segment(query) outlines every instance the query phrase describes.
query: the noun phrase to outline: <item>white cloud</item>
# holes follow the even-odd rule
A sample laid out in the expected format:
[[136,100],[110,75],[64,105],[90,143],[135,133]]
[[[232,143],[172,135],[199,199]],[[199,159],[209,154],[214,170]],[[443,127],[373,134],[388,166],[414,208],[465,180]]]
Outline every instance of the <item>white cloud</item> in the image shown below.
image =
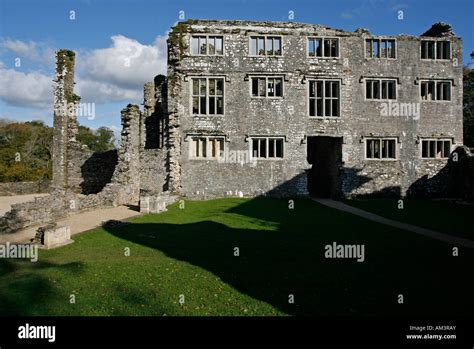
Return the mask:
[[112,45],[107,48],[94,50],[86,54],[84,58],[78,57],[78,69],[85,79],[118,87],[126,90],[131,89],[142,90],[144,82],[153,81],[154,76],[158,74],[166,74],[167,58],[166,36],[158,36],[152,45],[148,45],[142,44],[136,40],[120,35],[112,36]]
[[4,39],[2,42],[2,46],[18,54],[26,55],[31,56],[32,52],[36,52],[36,43],[32,42],[33,41],[27,42],[29,43],[23,41],[17,40]]
[[51,106],[53,102],[52,88],[53,82],[52,83],[53,77],[37,72],[26,73],[17,71],[13,69],[7,69],[2,65],[0,65],[0,98],[9,104],[17,106],[42,108]]
[[[22,107],[41,108],[52,108],[53,98],[53,74],[49,75],[44,73],[39,69],[27,72],[9,68],[0,60],[0,99],[10,105]],[[53,70],[55,58],[54,50],[44,43],[39,43],[31,41],[27,42],[19,40],[1,38],[0,43],[1,54],[6,51],[14,53],[18,57],[23,60],[28,60],[32,62],[37,63],[37,67],[45,66]]]
[[105,103],[121,101],[128,101],[131,103],[139,103],[143,98],[143,94],[141,90],[135,89],[118,87],[118,86],[110,83],[97,81],[86,79],[77,78],[76,81],[75,91],[81,98],[81,102],[96,103]]
[[396,11],[409,8],[410,7],[406,4],[402,3],[398,4],[396,4],[391,7],[390,10],[391,11]]
[[3,39],[0,42],[0,46],[5,49],[14,53],[20,58],[26,59],[31,61],[37,63],[48,66],[54,64],[55,60],[55,53],[53,48],[48,45],[44,43],[40,43],[32,41],[27,42],[19,40]]
[[[76,93],[81,96],[84,102],[104,103],[124,101],[124,102],[139,103],[143,97],[143,84],[148,81],[152,81],[157,74],[166,74],[167,58],[166,36],[157,36],[153,43],[149,45],[143,44],[136,40],[121,35],[111,36],[111,46],[82,52],[78,51],[76,57]],[[42,73],[39,70],[27,73],[21,72],[14,69],[7,69],[0,60],[0,99],[11,105],[34,107],[52,106],[52,85],[53,75],[49,76]],[[55,65],[55,50],[43,43],[29,42],[7,39],[1,39],[0,44],[2,49],[13,52],[19,56],[41,64],[50,61],[47,65],[52,73]]]
[[359,2],[357,6],[351,9],[346,10],[341,13],[340,17],[344,19],[350,20],[358,18],[366,18],[372,16],[376,13],[398,11],[396,10],[408,8],[407,4],[397,2],[400,0],[364,0]]

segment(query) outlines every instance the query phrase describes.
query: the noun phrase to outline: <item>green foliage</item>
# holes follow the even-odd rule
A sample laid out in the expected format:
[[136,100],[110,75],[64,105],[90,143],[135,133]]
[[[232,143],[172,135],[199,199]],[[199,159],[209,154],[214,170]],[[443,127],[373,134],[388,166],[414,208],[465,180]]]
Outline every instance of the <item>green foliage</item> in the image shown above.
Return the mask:
[[179,22],[173,29],[170,33],[169,36],[169,41],[174,44],[178,43],[179,50],[179,54],[181,60],[186,54],[187,46],[184,42],[184,36],[189,30],[189,25],[193,23],[193,22],[192,18],[186,22]]
[[98,130],[94,131],[87,127],[83,126],[79,126],[78,133],[76,137],[77,141],[88,147],[91,151],[98,152],[103,152],[114,149],[115,147],[114,143],[115,139],[114,134],[112,130],[106,127],[100,127]]
[[94,146],[95,146],[96,140],[94,133],[91,129],[85,126],[80,125],[78,128],[78,132],[76,136],[77,141],[78,141],[82,144],[87,146],[91,151]]
[[75,52],[71,50],[66,50],[65,52],[69,60],[74,60],[75,56]]
[[474,147],[474,70],[465,66],[464,71],[464,87],[463,106],[464,128],[464,144],[470,147]]
[[48,127],[41,121],[34,121],[23,123],[9,123],[5,121],[0,121],[0,182],[33,181],[51,179],[51,162],[52,140],[52,128]]
[[[52,177],[52,152],[53,128],[46,125],[41,121],[32,121],[23,123],[0,120],[0,182],[36,181],[45,180],[50,180]],[[88,147],[91,151],[98,152],[108,151],[115,148],[113,131],[106,127],[101,127],[96,132],[84,126],[79,126],[79,133],[77,136],[77,140]]]
[[81,98],[81,97],[73,93],[66,93],[66,99],[68,103],[73,103],[80,102]]

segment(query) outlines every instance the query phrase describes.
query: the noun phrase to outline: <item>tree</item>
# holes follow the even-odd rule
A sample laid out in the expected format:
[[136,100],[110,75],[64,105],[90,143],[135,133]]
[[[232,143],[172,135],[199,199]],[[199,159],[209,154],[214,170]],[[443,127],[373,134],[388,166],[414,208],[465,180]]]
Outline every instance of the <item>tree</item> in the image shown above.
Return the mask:
[[100,127],[97,131],[93,131],[89,127],[79,125],[78,132],[76,139],[82,144],[87,146],[91,151],[98,152],[104,152],[115,148],[114,142],[115,140],[113,131],[106,127]]
[[83,145],[86,145],[91,151],[95,147],[96,139],[95,135],[91,129],[85,126],[79,125],[78,130],[78,132],[76,136],[76,140]]
[[[0,119],[0,182],[30,181],[47,180],[52,178],[52,156],[53,128],[46,125],[41,121],[31,121],[22,123],[5,120]],[[77,140],[81,143],[88,146],[89,149],[95,152],[104,152],[115,148],[113,131],[106,127],[100,127],[96,132],[84,126],[79,126]]]
[[0,181],[4,182],[17,181],[31,181],[47,179],[51,179],[51,171],[50,160],[51,158],[50,147],[52,139],[52,129],[48,127],[41,121],[34,121],[25,123],[9,122],[2,120],[0,124]]
[[106,151],[111,150],[115,148],[114,144],[115,140],[114,134],[112,130],[106,127],[101,127],[96,131],[96,135],[98,140],[97,146],[97,150],[95,151]]

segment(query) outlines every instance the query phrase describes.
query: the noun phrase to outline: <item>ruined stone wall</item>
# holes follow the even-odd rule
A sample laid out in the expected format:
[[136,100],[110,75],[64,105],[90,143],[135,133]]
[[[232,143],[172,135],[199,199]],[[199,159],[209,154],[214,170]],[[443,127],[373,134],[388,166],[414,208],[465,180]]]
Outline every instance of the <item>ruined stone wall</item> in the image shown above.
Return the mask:
[[57,68],[54,92],[53,170],[52,190],[49,196],[38,198],[30,202],[13,205],[11,210],[0,218],[0,234],[8,234],[29,226],[52,222],[64,217],[88,210],[138,202],[139,188],[139,166],[140,118],[141,114],[138,106],[128,106],[122,113],[122,122],[124,126],[123,139],[123,146],[118,160],[116,151],[101,153],[93,153],[82,148],[76,139],[78,128],[75,112],[76,105],[80,98],[74,94],[74,52],[67,50],[58,50],[57,55]]
[[182,159],[181,155],[182,151],[181,146],[182,142],[181,123],[183,122],[182,118],[186,115],[183,108],[182,94],[185,90],[185,85],[183,85],[184,76],[182,72],[181,62],[185,49],[184,43],[187,27],[182,25],[176,28],[170,33],[168,41],[168,61],[167,84],[167,94],[168,98],[167,105],[168,118],[167,137],[167,179],[169,191],[175,194],[182,194],[181,179],[181,165]]
[[[289,194],[304,194],[305,174],[310,167],[306,159],[307,151],[306,137],[319,135],[324,136],[342,137],[342,190],[345,195],[361,195],[377,192],[403,195],[417,179],[427,174],[434,175],[448,163],[446,159],[420,160],[419,137],[440,136],[451,138],[454,145],[462,144],[462,44],[459,38],[449,37],[452,47],[452,59],[445,61],[421,61],[420,56],[420,37],[396,35],[397,59],[373,59],[365,57],[365,39],[372,36],[363,30],[352,33],[316,25],[235,21],[191,21],[178,24],[170,35],[169,46],[169,62],[170,178],[172,189],[190,197],[204,191],[209,196],[223,196],[230,191],[252,196],[278,189]],[[195,160],[189,158],[189,135],[225,135],[227,148],[231,150],[250,150],[248,135],[285,136],[285,158],[281,160],[260,160],[255,164],[223,164],[213,160]],[[397,103],[421,103],[420,120],[403,116],[381,116],[381,101],[365,100],[365,79],[370,77],[397,78]],[[225,81],[225,116],[193,116],[191,108],[191,80],[197,76],[210,77],[223,77]],[[341,86],[341,116],[334,118],[310,118],[308,108],[308,80],[315,78],[339,79]],[[253,74],[269,75],[274,74],[284,77],[283,98],[251,98],[249,77]],[[365,159],[364,137],[396,137],[398,157],[396,161],[377,161]],[[448,102],[420,102],[419,81],[428,78],[453,79],[452,100]],[[190,41],[192,33],[224,35],[224,56],[190,56]],[[274,57],[249,57],[250,35],[281,35],[283,56]],[[307,36],[339,38],[340,58],[312,58],[307,55]]]
[[62,212],[68,211],[68,205],[66,200],[62,197],[49,195],[45,197],[39,197],[29,202],[12,205],[12,209],[0,218],[0,234],[8,234],[32,225],[50,222],[57,218],[59,218]]
[[118,149],[114,149],[104,152],[90,152],[84,162],[80,162],[76,171],[80,176],[82,180],[80,183],[81,190],[81,194],[89,195],[90,194],[95,194],[101,192],[108,183],[111,183],[114,172],[118,162]]
[[[75,104],[80,100],[74,93],[74,52],[60,49],[57,55],[57,75],[54,93],[55,98],[52,195],[28,203],[15,205],[12,210],[0,219],[0,233],[10,233],[29,225],[44,223],[86,210],[137,203],[142,194],[147,201],[146,210],[159,211],[166,200],[175,200],[176,195],[205,198],[232,195],[254,196],[264,194],[279,196],[308,195],[307,173],[311,166],[307,160],[308,138],[316,135],[342,138],[341,188],[344,195],[387,194],[399,196],[424,190],[427,197],[472,190],[472,156],[450,167],[447,159],[420,159],[421,137],[444,137],[452,139],[454,146],[462,144],[462,41],[449,34],[452,50],[452,59],[443,61],[426,61],[419,58],[420,37],[396,35],[397,59],[371,59],[365,57],[365,39],[372,36],[366,31],[359,30],[354,33],[309,24],[235,21],[189,21],[175,26],[170,33],[168,43],[168,78],[159,77],[144,86],[144,111],[136,105],[128,105],[122,112],[122,147],[115,155],[100,157],[83,150],[76,141],[77,123],[74,111],[68,113],[60,112],[57,106]],[[365,100],[365,78],[397,78],[397,103],[421,103],[420,118],[381,115],[381,101]],[[219,77],[224,79],[224,116],[193,116],[191,106],[191,85],[193,77]],[[310,79],[337,79],[340,83],[340,117],[328,118],[309,117],[308,96]],[[231,151],[250,152],[250,136],[279,136],[284,138],[284,158],[275,160],[239,161],[230,155]],[[226,150],[230,156],[225,161],[192,159],[189,155],[190,138],[195,135],[224,137]],[[368,137],[397,137],[397,159],[392,161],[365,160],[364,141]],[[224,56],[190,56],[190,41],[192,33],[224,35]],[[419,79],[448,79],[452,81],[452,99],[448,102],[421,102]],[[283,80],[283,98],[251,98],[250,77],[257,75],[280,76]],[[282,57],[253,57],[248,54],[251,35],[277,35],[282,37]],[[339,58],[317,58],[307,57],[307,36],[339,38]],[[84,176],[88,170],[104,178],[111,176],[110,184],[93,178],[88,184]],[[106,174],[97,171],[101,161],[111,162]],[[447,185],[450,179],[463,184],[455,187]]]
[[54,190],[50,195],[43,197],[37,197],[32,201],[12,205],[12,209],[0,218],[0,234],[10,234],[27,227],[47,223],[52,223],[59,219],[82,212],[100,208],[115,207],[126,203],[130,203],[130,197],[125,189],[127,189],[115,184],[108,184],[100,193],[88,195],[78,194],[71,191],[64,191],[61,196]]
[[167,191],[167,177],[166,166],[167,162],[166,151],[163,149],[145,149],[140,155],[140,190],[150,193],[161,193]]
[[40,193],[48,193],[51,189],[51,181],[37,181],[33,182],[14,182],[0,183],[0,196],[5,196],[22,195]]
[[141,139],[140,134],[141,112],[138,106],[130,104],[121,111],[122,132],[121,135],[121,147],[118,152],[118,162],[111,183],[120,185],[124,195],[128,197],[128,202],[138,202],[139,198],[140,182],[140,151]]
[[168,122],[167,107],[167,88],[166,77],[162,75],[157,75],[153,82],[146,83],[144,87],[144,109],[141,120],[140,168],[140,190],[144,195],[159,194],[168,190],[167,173],[168,164],[167,157],[167,126]]
[[75,139],[74,130],[75,132],[75,106],[79,99],[74,93],[74,73],[75,55],[73,51],[65,50],[59,50],[56,54],[56,78],[54,82],[54,102],[53,141],[52,160],[54,165],[53,170],[53,179],[52,181],[54,190],[64,190],[69,186],[68,177],[68,166],[70,166],[70,151],[69,143],[71,139]]
[[[95,153],[79,166],[74,166],[77,172],[73,174],[82,180],[78,183],[80,187],[79,191],[74,191],[69,188],[55,188],[49,196],[37,198],[33,201],[12,205],[12,209],[0,218],[0,234],[10,234],[28,226],[50,223],[62,218],[82,212],[101,208],[114,207],[125,204],[137,204],[139,197],[140,178],[139,147],[139,128],[140,112],[137,106],[130,105],[122,111],[122,119],[124,130],[122,137],[123,147],[120,151],[117,160],[117,150],[104,153]],[[85,176],[89,181],[83,181],[81,171],[95,173],[91,177]],[[88,195],[82,194],[82,190],[88,191]]]

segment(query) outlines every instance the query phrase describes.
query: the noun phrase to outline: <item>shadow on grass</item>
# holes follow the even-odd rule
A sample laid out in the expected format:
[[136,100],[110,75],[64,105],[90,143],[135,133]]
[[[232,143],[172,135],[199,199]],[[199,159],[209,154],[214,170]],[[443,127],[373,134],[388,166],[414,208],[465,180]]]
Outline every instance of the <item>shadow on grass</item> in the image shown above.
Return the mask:
[[[288,202],[284,200],[254,199],[229,209],[226,213],[259,219],[280,224],[278,230],[263,230],[247,228],[234,228],[222,223],[209,220],[185,224],[153,223],[135,223],[119,228],[106,228],[109,233],[126,240],[162,251],[169,257],[189,263],[209,271],[241,293],[265,302],[288,314],[297,315],[354,315],[413,314],[455,314],[472,312],[474,303],[470,295],[474,290],[473,281],[466,277],[467,265],[472,264],[472,254],[459,259],[452,258],[449,245],[421,238],[412,234],[369,222],[316,204],[307,200],[297,201],[295,210],[288,210]],[[334,242],[341,244],[365,244],[366,260],[362,263],[347,259],[328,259],[324,257],[325,246]],[[397,300],[398,294],[404,294],[407,305],[398,305]],[[295,303],[289,303],[289,295],[294,295]],[[239,248],[239,256],[235,256],[235,248]]]
[[[23,260],[16,260],[0,259],[0,276],[2,279],[2,283],[0,287],[0,316],[20,315],[24,316],[35,315],[35,307],[40,306],[45,309],[45,304],[53,305],[53,301],[59,296],[52,282],[42,275],[41,271],[52,268],[73,273],[77,273],[82,263],[53,264],[53,263],[39,261],[34,263]],[[8,277],[18,271],[17,277],[10,278]]]

